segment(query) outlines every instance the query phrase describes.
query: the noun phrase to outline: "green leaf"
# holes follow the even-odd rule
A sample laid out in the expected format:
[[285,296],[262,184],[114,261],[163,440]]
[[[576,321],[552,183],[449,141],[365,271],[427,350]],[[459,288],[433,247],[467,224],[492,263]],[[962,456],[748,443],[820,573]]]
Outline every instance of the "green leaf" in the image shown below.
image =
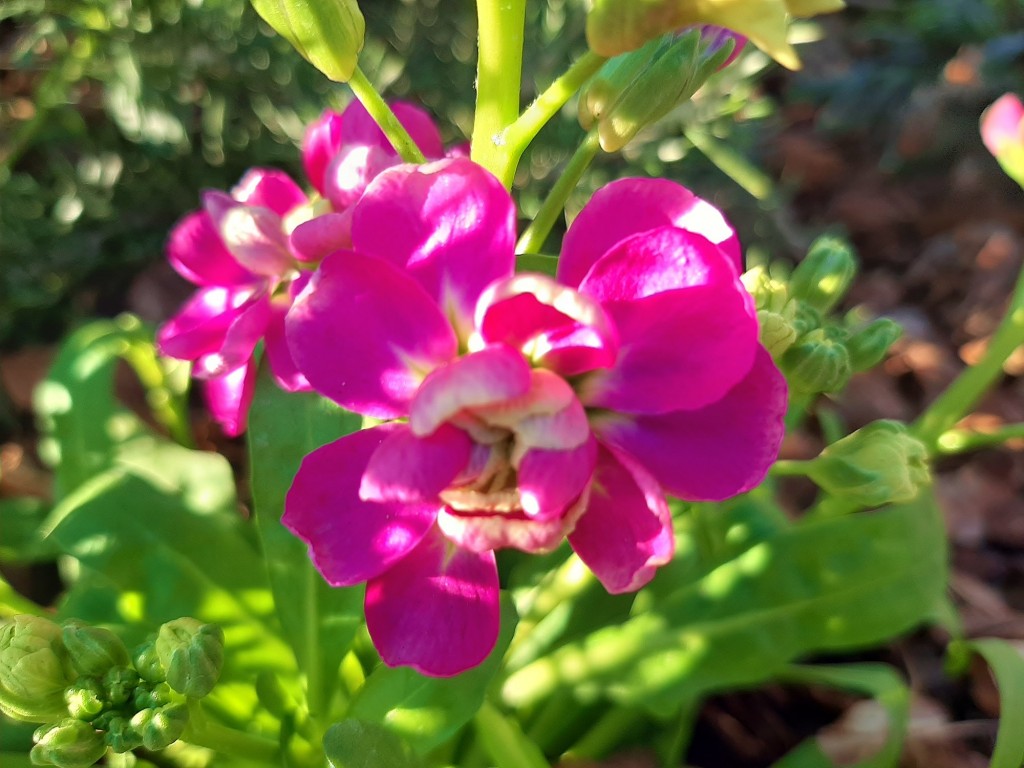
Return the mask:
[[382,723],[405,739],[417,754],[425,754],[450,738],[475,715],[483,702],[487,687],[499,668],[516,626],[517,617],[511,600],[503,593],[501,609],[501,631],[494,650],[482,664],[460,675],[449,678],[427,677],[407,667],[379,667],[369,676],[350,706],[347,716]]
[[980,655],[992,670],[1000,695],[1000,722],[990,768],[1021,768],[1024,764],[1024,730],[1020,727],[1024,720],[1024,653],[1016,647],[1004,640],[993,638],[984,638],[971,641],[958,642],[951,645],[950,652],[955,653],[957,648],[965,648]]
[[345,411],[314,393],[286,393],[277,387],[266,370],[261,370],[249,419],[248,437],[256,527],[259,534],[277,610],[284,632],[308,681],[308,705],[313,713],[321,714],[337,680],[337,669],[362,620],[362,587],[335,588],[328,585],[312,564],[305,545],[280,523],[286,495],[303,457],[320,446],[359,429],[361,417]]
[[353,719],[347,719],[330,727],[323,738],[324,751],[333,768],[404,768],[414,766],[418,763],[410,755],[407,747],[397,735],[380,724]]
[[345,82],[350,79],[357,65],[359,53],[363,46],[365,30],[364,19],[355,0],[251,0],[253,8],[275,31],[290,42],[300,54],[329,78],[337,82]]
[[0,561],[11,563],[23,563],[53,558],[55,553],[44,544],[38,532],[41,524],[49,510],[49,506],[43,500],[33,497],[0,498],[0,529],[3,533],[3,539],[0,543]]
[[711,691],[757,684],[770,679],[794,659],[814,652],[851,650],[878,644],[940,614],[947,580],[946,548],[943,526],[930,494],[924,493],[914,502],[857,515],[813,521],[786,528],[693,581],[639,609],[626,623],[597,630],[581,641],[568,644],[510,675],[503,690],[505,701],[518,707],[532,704],[562,687],[570,687],[580,696],[605,695],[628,706],[643,705],[658,713],[670,713],[683,703]]
[[[875,698],[884,709],[888,718],[886,742],[878,753],[846,768],[891,768],[897,765],[905,739],[910,717],[910,692],[900,675],[890,666],[882,664],[853,664],[832,666],[794,666],[780,676],[783,681],[811,685],[824,685],[866,694]],[[823,753],[816,740],[810,739],[776,763],[772,768],[835,768],[835,763]]]

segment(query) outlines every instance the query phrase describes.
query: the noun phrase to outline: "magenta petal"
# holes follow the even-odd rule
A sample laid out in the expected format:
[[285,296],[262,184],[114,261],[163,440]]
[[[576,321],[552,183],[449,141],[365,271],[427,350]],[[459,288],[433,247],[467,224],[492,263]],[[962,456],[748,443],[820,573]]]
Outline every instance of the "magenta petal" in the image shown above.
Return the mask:
[[225,333],[222,344],[216,351],[197,358],[193,370],[193,376],[200,378],[217,376],[246,362],[252,355],[256,345],[265,334],[271,319],[270,299],[266,294],[261,294],[252,299],[244,309],[236,315]]
[[258,275],[269,276],[281,276],[292,267],[287,238],[280,217],[268,208],[239,203],[231,197],[219,191],[209,191],[203,194],[203,204],[224,244],[235,259],[248,270]]
[[228,288],[217,287],[199,289],[180,311],[159,329],[156,339],[161,354],[179,359],[194,360],[204,355],[213,353],[220,349],[230,326],[244,310],[252,299],[255,291],[251,288]]
[[271,313],[265,335],[265,349],[272,376],[279,387],[288,392],[307,391],[311,389],[308,381],[298,369],[287,345],[285,331],[285,319],[291,303],[286,297],[276,297],[271,303]]
[[421,437],[431,434],[442,424],[466,409],[482,407],[525,395],[531,387],[531,370],[521,353],[505,345],[498,344],[461,357],[437,368],[428,375],[416,393],[410,408],[410,422],[413,432]]
[[699,234],[722,248],[738,271],[742,271],[742,255],[738,239],[731,225],[716,208],[677,183],[662,179],[627,178],[610,183],[596,192],[571,225],[565,236],[557,274],[560,282],[575,287],[579,284],[595,262],[621,240],[636,234],[668,225]]
[[289,347],[297,365],[315,389],[348,409],[377,418],[395,418],[407,415],[409,402],[426,373],[456,355],[457,343],[453,330],[432,299],[410,276],[383,260],[341,250],[327,257],[289,311],[285,326]]
[[599,451],[588,507],[568,537],[574,550],[603,584],[609,593],[618,594],[635,591],[649,582],[657,568],[671,561],[674,551],[674,540],[671,516],[662,490],[655,479],[625,455],[617,455],[603,445]]
[[[443,147],[440,134],[429,114],[411,103],[399,101],[394,101],[389,104],[395,115],[427,158],[440,158],[443,154]],[[343,112],[343,140],[346,145],[360,144],[381,147],[393,155],[398,154],[378,125],[358,101],[352,101]]]
[[597,456],[597,442],[591,437],[584,444],[569,450],[530,449],[526,451],[518,466],[518,484],[522,507],[527,516],[541,520],[550,520],[563,515],[567,509],[583,495],[593,475]]
[[720,400],[695,410],[683,410],[657,415],[632,416],[608,414],[593,417],[591,422],[600,439],[632,456],[671,494],[691,501],[719,501],[749,490],[759,484],[776,458],[784,432],[783,419],[786,409],[787,390],[785,380],[765,350],[759,346],[749,373]]
[[343,115],[328,109],[313,123],[307,127],[302,144],[303,163],[307,177],[314,188],[322,195],[324,191],[323,178],[327,165],[341,147],[344,121]]
[[248,171],[232,190],[232,196],[237,200],[249,206],[267,208],[279,217],[283,217],[293,209],[307,203],[307,197],[300,187],[286,173],[273,169],[255,168]]
[[662,413],[683,408],[693,409],[718,400],[748,372],[758,345],[758,324],[747,295],[728,285],[698,287],[660,293],[638,301],[615,303],[606,307],[619,330],[621,341],[619,358],[612,370],[596,372],[582,386],[581,397],[588,406],[635,413]]
[[305,457],[286,497],[282,523],[309,545],[312,560],[325,579],[334,586],[351,586],[381,574],[413,549],[431,527],[439,509],[439,504],[384,503],[364,501],[359,498],[359,488],[363,474],[372,456],[387,437],[397,429],[397,425],[385,425],[351,434],[318,449]]
[[400,160],[393,154],[377,146],[360,144],[348,146],[339,151],[329,163],[324,174],[324,194],[336,211],[341,211],[350,207],[361,197],[369,183],[383,171],[398,164]]
[[456,323],[463,337],[468,336],[474,305],[485,287],[493,281],[510,276],[514,267],[515,207],[508,193],[497,179],[483,168],[466,159],[454,158],[419,166],[405,165],[387,170],[373,181],[355,207],[352,236],[355,250],[384,258],[408,270]]
[[217,422],[228,437],[237,437],[246,430],[248,412],[252,402],[255,388],[256,366],[251,360],[223,374],[206,380],[203,384],[204,399],[213,418]]
[[401,425],[382,444],[370,459],[360,485],[361,499],[372,501],[428,502],[437,500],[439,494],[468,466],[473,446],[472,440],[465,432],[449,425],[443,425],[429,436],[419,438],[405,425]]
[[473,553],[453,547],[436,530],[423,538],[417,547],[384,573],[366,584],[365,611],[368,631],[383,661],[390,666],[407,665],[426,675],[444,677],[456,675],[480,664],[495,647],[500,623],[498,574],[493,552]]
[[1018,144],[1024,145],[1024,103],[1014,94],[1008,92],[991,104],[984,112],[980,121],[981,135],[986,148],[994,155],[1000,157],[1007,145]]
[[292,255],[299,261],[308,262],[317,262],[336,250],[351,249],[351,226],[352,214],[350,209],[341,213],[330,213],[321,215],[306,221],[296,226],[289,236],[289,244]]
[[254,276],[237,262],[225,246],[206,211],[195,211],[185,216],[171,231],[167,249],[168,259],[174,269],[186,279],[198,285],[233,286],[252,280]]

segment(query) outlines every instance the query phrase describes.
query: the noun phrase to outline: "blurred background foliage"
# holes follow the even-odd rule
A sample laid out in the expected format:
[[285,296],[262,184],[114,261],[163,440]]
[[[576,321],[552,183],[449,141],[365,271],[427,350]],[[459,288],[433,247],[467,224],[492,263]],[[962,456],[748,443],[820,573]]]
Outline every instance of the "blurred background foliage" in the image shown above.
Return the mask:
[[[121,311],[131,282],[147,266],[161,261],[166,233],[176,219],[196,206],[202,188],[228,188],[252,165],[276,165],[302,178],[297,146],[305,125],[328,106],[340,107],[348,98],[345,88],[329,83],[258,19],[246,0],[3,0],[0,19],[0,351],[56,339],[83,318]],[[812,106],[823,130],[867,136],[885,146],[906,110],[949,79],[949,65],[967,49],[984,72],[983,85],[970,89],[960,110],[966,129],[949,131],[953,141],[974,138],[980,107],[1003,91],[1023,87],[1024,5],[1018,0],[855,0],[841,20],[825,19],[825,41],[803,49],[807,68],[795,78],[779,72],[760,52],[750,50],[687,104],[641,135],[620,156],[600,158],[568,206],[570,215],[604,182],[628,173],[680,179],[730,212],[749,247],[779,255],[800,253],[808,240],[791,224],[786,190],[762,170],[764,155],[795,102]],[[475,45],[475,5],[434,0],[376,0],[362,3],[369,35],[361,64],[387,96],[418,100],[436,114],[449,143],[466,141],[472,121]],[[524,105],[583,51],[584,0],[536,0],[529,4],[523,95]],[[524,159],[516,181],[523,215],[534,214],[555,173],[583,136],[571,104],[542,133]],[[794,31],[804,42],[822,36],[820,26],[802,25]],[[554,251],[560,232],[555,231],[548,249]]]

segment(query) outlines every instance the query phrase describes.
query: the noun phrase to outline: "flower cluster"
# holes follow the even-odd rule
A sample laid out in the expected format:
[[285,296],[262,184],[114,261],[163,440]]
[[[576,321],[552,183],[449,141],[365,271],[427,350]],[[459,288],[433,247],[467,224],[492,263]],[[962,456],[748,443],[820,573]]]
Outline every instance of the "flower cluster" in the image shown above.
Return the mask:
[[672,181],[624,179],[599,190],[566,234],[556,277],[514,273],[515,214],[512,199],[495,178],[467,159],[448,159],[421,166],[401,165],[378,175],[351,209],[351,247],[328,255],[288,312],[286,332],[294,362],[313,388],[352,411],[386,422],[328,444],[305,458],[287,498],[283,523],[309,544],[317,568],[334,586],[367,583],[365,607],[368,630],[384,660],[435,675],[452,675],[482,662],[497,640],[499,587],[494,550],[511,547],[530,552],[550,552],[565,539],[611,593],[637,590],[673,555],[673,535],[665,493],[692,500],[722,500],[758,484],[778,452],[786,397],[785,382],[760,343],[754,303],[739,281],[740,249],[732,229],[716,209]]

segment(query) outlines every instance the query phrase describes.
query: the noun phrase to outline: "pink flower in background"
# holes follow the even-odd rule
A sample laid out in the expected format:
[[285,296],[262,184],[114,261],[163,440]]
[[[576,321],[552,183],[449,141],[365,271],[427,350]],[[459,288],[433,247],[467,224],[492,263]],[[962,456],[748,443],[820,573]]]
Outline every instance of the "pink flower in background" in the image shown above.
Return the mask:
[[705,56],[711,56],[731,40],[734,46],[727,58],[719,66],[719,71],[732,63],[741,53],[747,42],[747,37],[726,28],[714,25],[701,25],[702,38],[707,46]]
[[1004,171],[1024,187],[1024,105],[1016,95],[1007,93],[987,108],[981,117],[981,135],[986,146],[999,162]]
[[328,443],[305,458],[287,498],[283,523],[309,544],[315,565],[333,586],[367,583],[365,611],[370,635],[386,663],[409,665],[429,675],[454,675],[481,662],[494,646],[498,630],[498,578],[493,550],[551,551],[565,538],[611,593],[641,588],[673,554],[673,534],[664,492],[694,500],[719,500],[750,489],[763,478],[781,443],[786,383],[760,345],[753,303],[738,281],[739,243],[722,214],[687,190],[669,181],[626,179],[597,192],[568,231],[557,278],[514,273],[515,213],[509,194],[489,173],[466,159],[449,159],[422,166],[400,166],[380,174],[352,210],[352,249],[328,255],[287,316],[286,331],[295,362],[314,388],[352,411],[389,422]]
[[[284,315],[308,278],[301,265],[310,268],[328,253],[351,245],[351,207],[369,181],[380,172],[401,160],[363,107],[355,101],[341,114],[329,111],[309,127],[303,145],[303,164],[315,189],[329,198],[327,202],[310,201],[300,187],[282,171],[253,168],[229,194],[212,190],[203,195],[203,209],[187,215],[171,232],[167,256],[178,273],[201,288],[184,308],[159,330],[158,343],[163,354],[194,362],[193,375],[204,381],[204,395],[212,415],[232,437],[244,432],[255,380],[254,348],[263,338],[273,377],[287,392],[309,389],[307,381],[295,367],[284,339]],[[392,107],[427,155],[441,156],[441,137],[426,112],[400,101]]]

